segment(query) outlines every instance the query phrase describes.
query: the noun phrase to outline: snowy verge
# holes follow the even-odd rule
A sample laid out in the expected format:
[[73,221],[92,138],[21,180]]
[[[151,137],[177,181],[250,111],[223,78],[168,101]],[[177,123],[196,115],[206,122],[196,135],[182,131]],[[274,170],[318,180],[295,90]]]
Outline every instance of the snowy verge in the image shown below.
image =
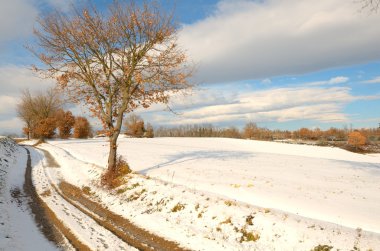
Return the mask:
[[57,250],[53,243],[48,242],[37,227],[29,209],[27,205],[28,201],[24,196],[23,188],[27,157],[25,149],[19,146],[12,140],[1,136],[0,141],[0,199],[0,250]]

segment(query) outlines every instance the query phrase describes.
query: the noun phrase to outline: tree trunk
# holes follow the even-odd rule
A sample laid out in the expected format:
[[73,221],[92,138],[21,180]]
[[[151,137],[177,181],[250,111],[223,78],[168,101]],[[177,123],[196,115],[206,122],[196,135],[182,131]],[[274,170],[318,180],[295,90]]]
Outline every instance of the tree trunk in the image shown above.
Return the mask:
[[117,150],[117,143],[118,133],[114,132],[109,138],[110,147],[109,151],[108,164],[108,171],[113,172],[111,173],[116,173],[116,168]]

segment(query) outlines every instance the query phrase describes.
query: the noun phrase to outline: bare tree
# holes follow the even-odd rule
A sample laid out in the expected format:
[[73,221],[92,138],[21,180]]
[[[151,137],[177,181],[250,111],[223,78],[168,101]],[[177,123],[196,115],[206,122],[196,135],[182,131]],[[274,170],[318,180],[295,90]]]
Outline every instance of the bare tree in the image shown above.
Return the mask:
[[33,113],[32,106],[32,97],[29,90],[27,89],[22,91],[21,102],[17,105],[17,109],[18,117],[25,122],[25,126],[23,130],[26,135],[28,140],[33,137],[33,133],[35,122],[35,117]]
[[126,129],[126,134],[128,134],[135,137],[141,137],[144,135],[145,129],[144,124],[144,120],[139,116],[133,113],[127,117],[124,124]]
[[[41,92],[33,96],[28,89],[27,89],[22,92],[21,101],[17,107],[18,116],[25,122],[26,127],[23,131],[28,133],[28,138],[35,137],[36,128],[42,120],[45,120],[49,118],[53,118],[62,105],[61,99],[59,93],[54,89],[49,89],[43,93]],[[39,135],[43,137],[45,135],[51,135],[51,133],[40,133]],[[49,123],[50,129],[52,124],[49,120]],[[46,123],[43,124],[46,125]]]
[[149,138],[153,138],[154,136],[154,131],[153,126],[149,123],[147,123],[145,135],[145,137]]
[[178,46],[176,40],[177,28],[173,22],[171,15],[164,14],[155,2],[138,5],[131,1],[115,1],[109,6],[108,13],[101,13],[94,7],[85,8],[81,10],[75,10],[69,15],[58,12],[54,13],[39,20],[39,28],[34,32],[38,42],[38,48],[32,50],[45,65],[46,69],[36,69],[58,80],[58,85],[65,90],[74,101],[86,103],[93,115],[99,118],[108,133],[110,145],[108,163],[108,171],[116,173],[117,140],[121,129],[124,114],[132,111],[139,107],[147,108],[154,103],[167,103],[172,94],[190,87],[188,78],[191,74],[191,69],[186,66],[186,55]]

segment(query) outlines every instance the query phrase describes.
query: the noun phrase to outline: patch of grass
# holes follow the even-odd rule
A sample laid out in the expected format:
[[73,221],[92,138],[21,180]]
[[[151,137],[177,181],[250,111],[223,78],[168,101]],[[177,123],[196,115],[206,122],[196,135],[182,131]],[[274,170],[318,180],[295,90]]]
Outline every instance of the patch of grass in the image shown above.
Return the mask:
[[264,209],[264,213],[270,213],[270,209],[266,208]]
[[255,242],[260,239],[260,237],[259,233],[253,232],[248,232],[247,230],[243,229],[241,230],[242,236],[240,240],[241,244],[243,242],[248,242],[252,241]]
[[321,244],[317,246],[310,250],[313,251],[329,251],[333,249],[333,246],[325,245],[321,245]]
[[236,206],[236,203],[230,200],[226,200],[224,203],[226,204],[224,205],[231,206],[233,205]]
[[195,206],[195,209],[197,212],[200,207],[200,204],[198,202]]
[[249,225],[253,225],[253,220],[255,216],[251,215],[248,215],[246,218],[246,223]]
[[137,188],[137,187],[141,185],[139,183],[136,183],[132,184],[133,185],[129,188],[127,189],[130,190]]
[[231,224],[232,225],[231,217],[230,217],[225,220],[219,223],[219,225],[226,224]]
[[242,186],[239,184],[232,184],[230,185],[234,188],[240,188]]
[[91,188],[88,186],[83,186],[82,188],[82,192],[87,195],[92,195]]
[[119,189],[115,192],[118,194],[121,194],[127,191],[127,188],[121,188],[123,189]]
[[180,203],[178,203],[172,208],[171,212],[177,212],[183,210],[185,207],[185,205]]
[[146,192],[147,191],[146,189],[142,189],[140,192],[136,192],[130,196],[127,200],[128,202],[136,200],[140,198],[142,194]]

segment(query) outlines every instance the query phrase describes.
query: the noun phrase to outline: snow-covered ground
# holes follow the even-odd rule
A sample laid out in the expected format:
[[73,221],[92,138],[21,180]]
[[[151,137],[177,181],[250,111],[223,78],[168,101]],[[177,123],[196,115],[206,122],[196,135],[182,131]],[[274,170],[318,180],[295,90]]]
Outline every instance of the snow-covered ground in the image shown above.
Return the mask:
[[148,179],[140,175],[132,175],[126,185],[110,195],[96,187],[96,181],[106,164],[109,144],[104,139],[53,141],[41,146],[52,154],[62,166],[61,174],[64,179],[79,186],[90,186],[104,204],[114,211],[132,220],[137,224],[171,239],[179,241],[182,245],[199,250],[244,250],[256,248],[260,250],[309,250],[319,244],[327,244],[345,250],[356,248],[377,250],[380,246],[380,155],[361,155],[334,148],[242,140],[213,138],[167,138],[141,139],[125,138],[119,140],[119,154],[125,156],[133,170],[148,175]]
[[24,197],[23,188],[27,157],[26,151],[12,140],[4,137],[0,137],[0,250],[57,250],[53,243],[48,242],[38,229],[27,205],[27,201]]

